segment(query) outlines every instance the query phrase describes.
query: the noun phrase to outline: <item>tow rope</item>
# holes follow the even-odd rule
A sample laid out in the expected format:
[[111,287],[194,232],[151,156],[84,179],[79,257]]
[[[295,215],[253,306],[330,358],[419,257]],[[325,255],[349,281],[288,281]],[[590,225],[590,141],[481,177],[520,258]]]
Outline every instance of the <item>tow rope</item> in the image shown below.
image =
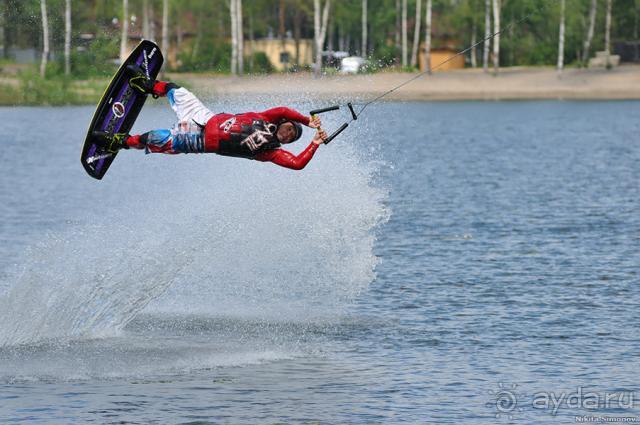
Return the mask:
[[357,120],[370,105],[377,102],[401,88],[439,68],[457,57],[465,54],[480,45],[490,40],[512,28],[521,24],[526,21],[532,16],[546,8],[548,3],[555,0],[543,0],[543,5],[529,13],[517,21],[514,21],[488,36],[466,48],[447,58],[433,67],[430,67],[426,70],[421,72],[398,85],[388,90],[368,101],[361,104],[355,104],[356,105],[362,105],[358,112],[354,110],[354,103],[340,104],[310,111],[310,115],[314,116],[319,114],[336,110],[346,106],[351,113],[351,119],[343,124],[328,137],[324,143],[327,144],[331,142],[353,122]]

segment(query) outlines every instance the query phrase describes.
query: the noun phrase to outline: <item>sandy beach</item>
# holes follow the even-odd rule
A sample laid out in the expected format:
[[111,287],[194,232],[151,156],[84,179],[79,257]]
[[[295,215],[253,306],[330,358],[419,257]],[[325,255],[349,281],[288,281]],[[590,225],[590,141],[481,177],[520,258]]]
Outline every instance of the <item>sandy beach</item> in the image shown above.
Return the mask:
[[[469,69],[422,76],[384,99],[391,100],[506,100],[529,99],[568,99],[599,100],[640,99],[640,65],[624,65],[612,70],[598,69],[567,69],[560,78],[554,68],[504,68],[498,76],[484,73],[481,69]],[[282,74],[263,76],[232,77],[207,74],[168,74],[168,76],[190,86],[193,90],[213,95],[233,97],[247,94],[270,95],[302,93],[323,98],[332,98],[347,94],[360,98],[366,98],[380,94],[414,77],[417,73],[379,73],[367,75],[335,75],[316,78],[309,74]]]

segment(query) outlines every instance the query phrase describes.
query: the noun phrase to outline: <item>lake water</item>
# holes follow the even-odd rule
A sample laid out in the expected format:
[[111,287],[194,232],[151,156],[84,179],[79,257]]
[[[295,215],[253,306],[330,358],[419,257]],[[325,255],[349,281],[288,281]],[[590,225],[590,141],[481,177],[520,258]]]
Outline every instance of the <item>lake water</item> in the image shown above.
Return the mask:
[[[640,102],[456,102],[448,103],[389,103],[372,106],[338,141],[322,147],[304,172],[295,172],[245,160],[206,155],[167,156],[122,151],[103,181],[90,180],[79,163],[80,146],[93,108],[0,108],[0,422],[61,423],[469,423],[574,423],[582,417],[640,417]],[[145,108],[136,126],[137,131],[166,127],[174,117],[159,100]],[[247,105],[206,99],[213,109],[226,111],[259,110],[268,100]],[[346,112],[326,116],[328,128],[338,127]],[[310,102],[296,104],[307,111]]]

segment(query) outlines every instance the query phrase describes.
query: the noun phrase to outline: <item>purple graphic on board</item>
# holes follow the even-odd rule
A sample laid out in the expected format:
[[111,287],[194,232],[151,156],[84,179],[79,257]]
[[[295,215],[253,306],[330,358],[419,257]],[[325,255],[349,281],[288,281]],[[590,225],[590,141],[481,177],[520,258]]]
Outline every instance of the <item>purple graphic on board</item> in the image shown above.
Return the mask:
[[142,69],[150,79],[155,79],[163,63],[163,57],[157,45],[148,41],[143,41],[135,50],[128,60],[124,63],[101,102],[94,118],[87,138],[90,145],[85,145],[82,161],[85,168],[91,176],[100,180],[117,154],[105,151],[98,145],[90,141],[91,131],[98,130],[113,134],[121,132],[129,132],[146,99],[146,95],[140,93],[130,87],[127,73],[124,67],[134,63]]

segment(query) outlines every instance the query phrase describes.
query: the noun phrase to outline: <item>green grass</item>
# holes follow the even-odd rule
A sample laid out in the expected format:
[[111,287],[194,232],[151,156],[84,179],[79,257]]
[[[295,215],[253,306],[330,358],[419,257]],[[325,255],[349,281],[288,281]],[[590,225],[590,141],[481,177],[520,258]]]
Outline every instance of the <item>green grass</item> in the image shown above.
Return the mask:
[[11,84],[0,84],[0,105],[4,106],[20,104],[21,91],[18,88]]
[[68,105],[97,104],[108,82],[107,79],[77,80],[61,77],[52,77],[44,79],[33,73],[29,72],[20,74],[17,79],[10,83],[0,84],[0,105],[5,106],[32,105],[48,105],[53,106]]

